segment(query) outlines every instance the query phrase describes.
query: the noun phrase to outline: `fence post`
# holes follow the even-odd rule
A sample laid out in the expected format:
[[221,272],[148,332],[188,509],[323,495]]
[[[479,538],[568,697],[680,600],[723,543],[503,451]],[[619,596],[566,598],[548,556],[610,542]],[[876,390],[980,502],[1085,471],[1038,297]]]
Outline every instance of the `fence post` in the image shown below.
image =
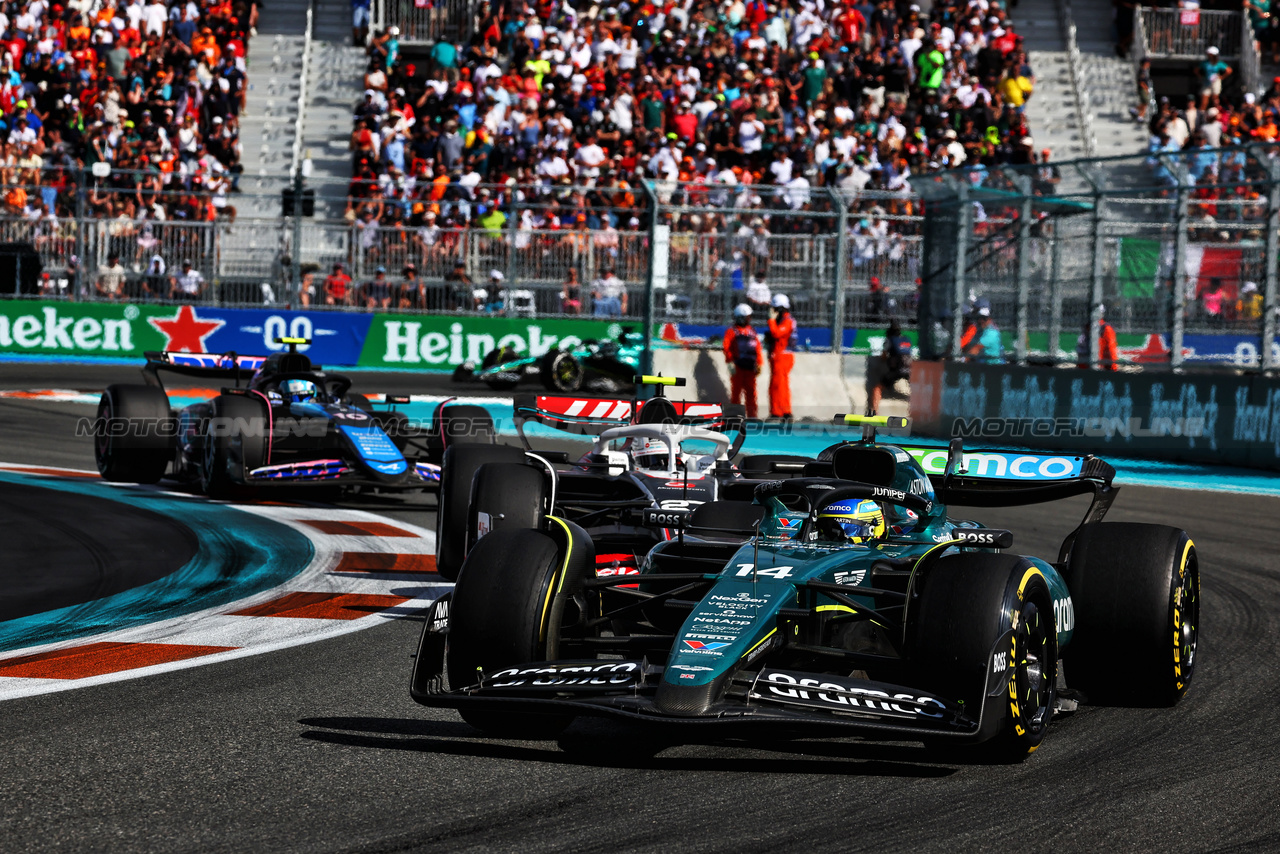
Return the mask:
[[82,167],[79,171],[76,196],[76,254],[79,259],[79,263],[75,281],[69,284],[73,292],[71,296],[72,300],[89,297],[89,285],[87,279],[89,269],[86,254],[87,250],[86,227],[88,221],[86,211],[86,181],[87,171]]
[[962,359],[961,340],[963,333],[963,308],[966,298],[966,273],[970,226],[970,220],[972,209],[968,199],[967,176],[959,181],[957,187],[957,249],[954,276],[954,287],[952,311],[952,330],[950,346],[950,358],[956,362]]
[[519,188],[511,188],[509,230],[509,246],[507,266],[507,278],[508,300],[511,300],[511,293],[515,289],[517,268],[516,258],[519,221],[518,198]]
[[1032,190],[1030,178],[1020,173],[1007,173],[1023,197],[1021,205],[1017,247],[1017,261],[1015,270],[1016,304],[1015,331],[1015,363],[1020,365],[1026,362],[1028,347],[1028,311],[1030,280],[1029,271],[1032,216]]
[[301,287],[302,219],[302,197],[304,180],[300,168],[294,176],[293,187],[294,191],[292,216],[293,244],[291,248],[291,280],[289,288],[290,297],[289,302],[292,307],[296,307],[300,301]]
[[1262,336],[1260,343],[1260,363],[1264,371],[1271,371],[1277,367],[1274,343],[1277,332],[1277,289],[1277,255],[1280,251],[1280,163],[1269,159],[1271,185],[1268,191],[1267,222],[1265,245],[1265,278],[1263,295]]
[[846,264],[848,259],[847,210],[845,200],[841,194],[830,190],[837,213],[836,245],[831,324],[831,352],[839,354],[843,354],[843,335],[845,310]]
[[1090,369],[1097,369],[1099,361],[1099,341],[1100,329],[1097,320],[1103,305],[1103,290],[1105,237],[1102,227],[1102,201],[1099,197],[1094,204],[1091,233],[1093,254],[1091,276],[1091,288],[1088,314],[1086,321],[1088,332],[1088,365]]
[[221,304],[220,274],[219,251],[221,245],[219,232],[221,223],[215,219],[208,223],[206,236],[208,240],[207,253],[201,253],[209,259],[209,284],[210,302],[216,305]]
[[643,309],[643,349],[641,353],[641,374],[653,374],[654,316],[654,286],[657,226],[660,216],[660,204],[652,180],[642,180],[641,184],[648,198],[648,207],[650,212],[648,266],[645,285]]
[[1186,267],[1187,247],[1187,219],[1188,197],[1182,176],[1178,175],[1178,186],[1175,210],[1175,240],[1174,267],[1171,278],[1171,303],[1172,309],[1170,343],[1170,365],[1173,370],[1178,370],[1182,367],[1185,321],[1187,273]]
[[1047,354],[1053,363],[1057,363],[1062,326],[1062,288],[1060,268],[1060,240],[1057,232],[1059,224],[1055,220],[1051,227],[1049,239],[1051,257],[1050,266],[1050,314],[1048,332]]

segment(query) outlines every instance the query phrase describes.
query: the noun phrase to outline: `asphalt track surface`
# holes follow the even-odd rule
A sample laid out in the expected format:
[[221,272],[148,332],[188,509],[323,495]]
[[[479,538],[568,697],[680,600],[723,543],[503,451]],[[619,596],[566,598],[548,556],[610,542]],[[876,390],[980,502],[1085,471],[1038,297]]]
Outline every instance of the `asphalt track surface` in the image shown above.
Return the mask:
[[[1190,694],[1175,710],[1088,708],[1055,722],[1042,749],[1021,766],[956,765],[938,761],[916,745],[823,740],[731,742],[671,746],[652,757],[637,749],[637,731],[606,722],[577,723],[560,742],[501,741],[481,737],[449,712],[422,709],[407,697],[407,680],[420,622],[408,619],[325,642],[201,668],[0,704],[6,748],[0,755],[0,848],[16,851],[277,851],[360,852],[439,851],[1056,850],[1258,851],[1280,849],[1280,743],[1277,640],[1280,636],[1280,572],[1275,558],[1280,499],[1125,487],[1110,518],[1180,525],[1197,541],[1203,573],[1202,655]],[[73,439],[72,424],[90,407],[0,400],[0,458],[15,462],[93,467],[88,442]],[[979,515],[979,519],[1015,530],[1019,551],[1052,553],[1083,507],[1067,502]],[[130,370],[0,365],[0,387],[91,387],[132,376]],[[417,381],[377,374],[368,388],[425,391]],[[387,505],[386,516],[422,522],[424,507]]]
[[0,566],[0,621],[86,602],[140,586],[176,571],[196,554],[196,535],[179,521],[152,512],[109,500],[0,481],[0,518],[4,518],[7,534],[2,551],[4,559]]

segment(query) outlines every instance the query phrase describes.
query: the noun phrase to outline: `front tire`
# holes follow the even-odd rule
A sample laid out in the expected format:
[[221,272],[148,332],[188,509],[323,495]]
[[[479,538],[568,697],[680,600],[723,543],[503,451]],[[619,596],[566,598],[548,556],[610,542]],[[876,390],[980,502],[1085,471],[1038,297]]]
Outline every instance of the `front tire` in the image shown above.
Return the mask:
[[543,471],[530,465],[515,463],[486,463],[477,470],[473,480],[467,530],[467,543],[469,549],[493,531],[509,529],[537,529],[542,527],[542,518],[550,508],[545,507],[545,483]]
[[456,580],[466,556],[473,479],[480,467],[487,463],[518,463],[524,461],[524,453],[519,449],[508,445],[461,443],[448,446],[441,462],[442,471],[437,510],[437,546],[436,563],[438,573],[448,581]]
[[1091,701],[1148,706],[1172,706],[1187,692],[1197,664],[1200,599],[1200,578],[1195,546],[1184,531],[1167,526],[1133,523],[1096,523],[1083,526],[1072,545],[1066,579],[1073,601],[1076,620],[1073,637],[1065,652],[1066,675],[1072,687],[1079,687]]
[[[488,674],[509,666],[555,659],[559,627],[550,625],[552,595],[564,567],[559,548],[551,537],[531,529],[497,531],[481,539],[472,551],[455,587],[451,605],[446,667],[451,689],[456,690],[477,682],[479,671]],[[514,738],[549,738],[563,731],[574,718],[568,714],[528,714],[463,708],[458,711],[466,722],[488,734]]]
[[[963,703],[967,715],[976,719],[985,706],[979,751],[985,759],[1000,762],[1020,762],[1036,750],[1043,741],[1056,698],[1058,648],[1052,596],[1043,573],[1025,558],[1012,554],[972,553],[943,556],[928,572],[913,621],[915,629],[912,653],[924,688]],[[987,696],[988,668],[1009,678],[998,696]],[[1005,638],[1003,651],[996,647]]]

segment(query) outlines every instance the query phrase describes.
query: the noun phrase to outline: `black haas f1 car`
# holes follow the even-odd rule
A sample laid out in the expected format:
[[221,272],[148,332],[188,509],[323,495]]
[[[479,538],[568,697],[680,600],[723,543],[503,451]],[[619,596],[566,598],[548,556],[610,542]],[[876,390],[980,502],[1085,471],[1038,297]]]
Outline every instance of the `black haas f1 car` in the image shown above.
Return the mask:
[[[726,484],[742,480],[744,471],[765,471],[770,465],[801,464],[805,458],[764,455],[736,458],[745,437],[743,412],[740,407],[670,400],[661,393],[665,387],[685,385],[681,378],[644,376],[633,379],[636,387],[657,386],[658,395],[647,400],[523,395],[514,399],[515,422],[522,446],[455,444],[445,453],[437,522],[437,569],[446,579],[455,580],[467,553],[482,537],[495,530],[537,527],[544,515],[551,512],[584,527],[594,536],[607,538],[614,548],[598,557],[615,574],[635,573],[639,558],[655,543],[674,534],[678,522],[696,507],[719,499]],[[591,448],[576,461],[563,451],[535,450],[525,431],[530,421],[570,434],[593,437]]]
[[[283,338],[288,351],[265,356],[217,355],[147,352],[142,385],[111,385],[102,394],[94,430],[95,458],[100,474],[109,481],[155,483],[165,476],[197,485],[208,497],[221,498],[248,493],[259,487],[326,486],[392,489],[437,489],[440,481],[440,460],[450,441],[493,442],[493,421],[482,407],[455,405],[437,407],[430,429],[417,431],[394,407],[376,411],[366,396],[350,392],[351,380],[340,374],[328,373],[296,349],[307,339]],[[221,381],[234,383],[210,399],[173,412],[160,376],[162,372],[209,382]],[[387,396],[390,405],[408,400]]]
[[[1111,466],[1093,457],[1055,457],[996,451],[965,455],[957,442],[948,450],[881,443],[871,437],[829,448],[794,478],[749,483],[752,501],[721,500],[701,505],[645,557],[638,574],[620,577],[600,573],[596,556],[609,546],[566,518],[554,515],[524,530],[497,530],[475,543],[453,592],[436,602],[424,623],[410,693],[422,705],[457,709],[466,721],[496,735],[548,736],[564,728],[576,716],[609,716],[707,732],[765,728],[796,734],[850,734],[970,748],[983,758],[1021,762],[1041,744],[1051,719],[1084,699],[1170,706],[1182,698],[1195,672],[1199,613],[1199,563],[1187,533],[1166,526],[1101,522],[1116,493]],[[1094,496],[1085,518],[1050,559],[1010,553],[1014,534],[949,517],[951,505],[998,507],[1054,500],[1080,494]],[[932,475],[919,460],[932,455],[947,461]]]

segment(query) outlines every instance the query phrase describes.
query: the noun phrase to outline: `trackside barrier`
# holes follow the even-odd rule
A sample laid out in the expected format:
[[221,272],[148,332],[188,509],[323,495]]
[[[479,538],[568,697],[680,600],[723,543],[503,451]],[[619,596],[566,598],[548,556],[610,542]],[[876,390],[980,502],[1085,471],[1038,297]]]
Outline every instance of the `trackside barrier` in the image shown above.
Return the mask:
[[[960,437],[976,446],[1023,447],[1077,453],[1109,454],[1274,469],[1280,469],[1280,380],[1259,375],[1185,375],[1149,372],[1139,373],[929,362],[913,364],[911,410],[913,431],[942,438]],[[1034,476],[1024,466],[1016,471],[992,472],[1014,478]],[[1005,465],[994,458],[983,465]]]

